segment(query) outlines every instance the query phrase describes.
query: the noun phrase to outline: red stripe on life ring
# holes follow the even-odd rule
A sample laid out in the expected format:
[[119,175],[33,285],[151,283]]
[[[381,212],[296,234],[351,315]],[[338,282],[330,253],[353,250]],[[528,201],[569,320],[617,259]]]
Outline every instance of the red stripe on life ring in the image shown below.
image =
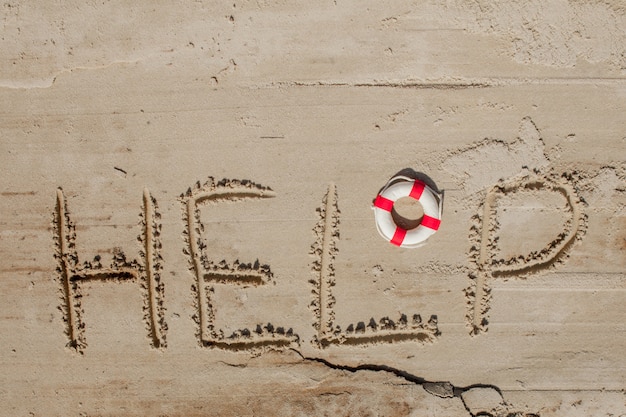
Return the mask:
[[400,247],[405,237],[407,232],[406,230],[399,227],[397,227],[393,236],[390,242],[390,243],[395,245]]
[[422,219],[421,225],[428,228],[435,230],[436,230],[440,227],[441,221],[441,220],[431,217],[427,215],[424,215]]
[[410,193],[409,196],[417,200],[419,200],[422,194],[425,187],[425,185],[423,182],[416,180],[414,183]]
[[379,194],[374,202],[374,206],[389,212],[392,210],[394,202],[380,195]]

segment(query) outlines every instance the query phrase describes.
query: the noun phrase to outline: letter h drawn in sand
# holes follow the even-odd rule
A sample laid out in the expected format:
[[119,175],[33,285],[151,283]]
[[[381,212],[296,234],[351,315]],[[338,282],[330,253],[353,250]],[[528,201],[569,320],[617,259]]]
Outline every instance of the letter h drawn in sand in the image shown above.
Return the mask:
[[184,233],[187,246],[184,252],[190,259],[190,269],[196,280],[192,288],[196,296],[194,301],[197,313],[194,318],[198,326],[198,337],[201,345],[233,350],[252,350],[267,347],[280,348],[299,343],[299,339],[291,328],[275,327],[269,323],[264,326],[257,324],[255,329],[244,328],[235,332],[229,336],[225,336],[223,330],[216,328],[215,322],[216,308],[214,285],[219,284],[236,285],[245,287],[266,285],[272,281],[273,275],[268,265],[261,265],[257,259],[254,263],[229,262],[223,259],[218,264],[208,257],[207,246],[201,235],[204,229],[200,214],[200,208],[223,201],[236,201],[248,199],[259,199],[275,197],[275,193],[271,189],[246,180],[225,180],[215,183],[212,177],[204,184],[197,183],[192,191],[191,187],[181,198],[186,229]]
[[339,238],[339,211],[337,201],[337,192],[334,184],[330,184],[327,192],[318,211],[320,219],[313,230],[317,240],[311,247],[311,254],[316,258],[311,267],[315,278],[309,281],[314,287],[312,291],[314,298],[310,306],[314,313],[316,320],[313,325],[317,332],[314,342],[318,347],[323,348],[333,345],[345,345],[362,346],[383,343],[392,343],[404,341],[414,341],[422,343],[433,342],[440,333],[438,329],[436,316],[431,316],[427,323],[423,323],[420,315],[416,314],[409,318],[403,313],[396,322],[385,316],[377,322],[371,317],[367,324],[363,321],[356,324],[349,324],[344,331],[335,322],[334,312],[335,298],[331,289],[335,284],[335,271],[334,260],[338,252],[337,245]]
[[58,262],[57,270],[61,284],[62,302],[61,308],[66,326],[66,333],[69,338],[68,346],[81,353],[87,345],[85,337],[85,324],[82,318],[83,313],[81,283],[87,281],[140,282],[144,295],[144,303],[143,310],[151,345],[156,348],[166,348],[166,326],[164,317],[165,311],[163,303],[164,289],[160,275],[162,264],[160,235],[161,231],[160,216],[155,200],[146,188],[143,195],[143,208],[140,218],[142,232],[137,239],[141,244],[140,256],[143,262],[135,260],[127,261],[122,251],[115,248],[111,266],[107,268],[101,265],[99,255],[92,261],[80,265],[75,243],[76,239],[75,225],[70,218],[65,197],[60,187],[57,191],[57,196],[53,222],[56,247],[55,256]]
[[[466,318],[472,336],[487,331],[491,296],[490,281],[495,278],[510,278],[522,277],[543,271],[565,261],[574,243],[582,238],[586,229],[586,217],[581,209],[581,201],[566,176],[532,174],[506,181],[502,181],[489,189],[477,215],[473,217],[473,224],[470,230],[471,249],[469,254],[470,264],[474,266],[469,275],[471,285],[465,290],[468,307]],[[564,210],[569,215],[563,226],[563,230],[540,250],[536,250],[524,255],[502,257],[498,255],[501,227],[498,217],[498,202],[517,193],[531,193],[537,195],[551,192],[563,197],[566,203]],[[540,222],[536,227],[541,228]]]

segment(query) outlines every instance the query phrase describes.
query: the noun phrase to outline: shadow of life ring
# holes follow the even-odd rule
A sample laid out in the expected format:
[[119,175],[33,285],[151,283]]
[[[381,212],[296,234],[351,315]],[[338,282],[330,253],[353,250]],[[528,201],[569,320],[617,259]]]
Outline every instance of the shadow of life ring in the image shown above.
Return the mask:
[[[441,196],[422,181],[402,176],[398,176],[391,179],[374,200],[373,207],[375,214],[375,220],[378,231],[383,238],[396,246],[407,248],[415,248],[423,245],[427,239],[435,233],[440,227],[442,214]],[[398,225],[394,220],[392,213],[395,202],[404,197],[409,197],[415,199],[422,205],[423,215],[417,227],[410,229],[406,229]]]

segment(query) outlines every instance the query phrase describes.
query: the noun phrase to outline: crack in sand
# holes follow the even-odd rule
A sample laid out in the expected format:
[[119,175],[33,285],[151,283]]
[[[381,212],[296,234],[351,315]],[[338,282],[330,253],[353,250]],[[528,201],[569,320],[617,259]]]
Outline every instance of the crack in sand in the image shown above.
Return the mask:
[[313,87],[362,88],[426,89],[445,90],[478,89],[508,86],[541,85],[599,85],[613,86],[617,83],[626,83],[626,77],[517,77],[504,76],[500,77],[446,77],[430,79],[368,80],[357,81],[327,80],[299,81],[295,80],[284,80],[261,84],[247,85],[251,89],[259,89]]
[[[307,362],[314,362],[322,364],[332,369],[346,371],[353,373],[361,371],[384,372],[390,373],[411,383],[420,386],[427,392],[436,397],[453,399],[456,398],[460,400],[467,411],[472,417],[482,415],[497,417],[501,416],[514,417],[539,417],[539,414],[513,410],[511,406],[504,401],[504,397],[501,389],[496,385],[480,383],[462,387],[454,385],[447,381],[431,381],[403,370],[389,366],[380,364],[363,364],[355,366],[344,365],[331,362],[326,359],[317,357],[308,357],[304,355],[297,349],[289,348]],[[475,412],[462,395],[474,389],[483,389],[495,391],[500,397],[503,405],[502,409],[492,410],[492,412]]]

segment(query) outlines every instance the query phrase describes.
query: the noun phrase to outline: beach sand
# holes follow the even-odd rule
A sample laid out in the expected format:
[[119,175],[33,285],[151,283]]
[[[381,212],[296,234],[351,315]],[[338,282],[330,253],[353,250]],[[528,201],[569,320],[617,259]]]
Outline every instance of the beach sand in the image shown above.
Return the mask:
[[[6,2],[0,9],[0,167],[0,415],[13,416],[477,416],[626,416],[626,7],[620,1],[478,2],[237,1],[229,2]],[[378,234],[372,203],[382,188],[398,173],[422,175],[441,196],[441,225],[420,248],[397,247]]]

